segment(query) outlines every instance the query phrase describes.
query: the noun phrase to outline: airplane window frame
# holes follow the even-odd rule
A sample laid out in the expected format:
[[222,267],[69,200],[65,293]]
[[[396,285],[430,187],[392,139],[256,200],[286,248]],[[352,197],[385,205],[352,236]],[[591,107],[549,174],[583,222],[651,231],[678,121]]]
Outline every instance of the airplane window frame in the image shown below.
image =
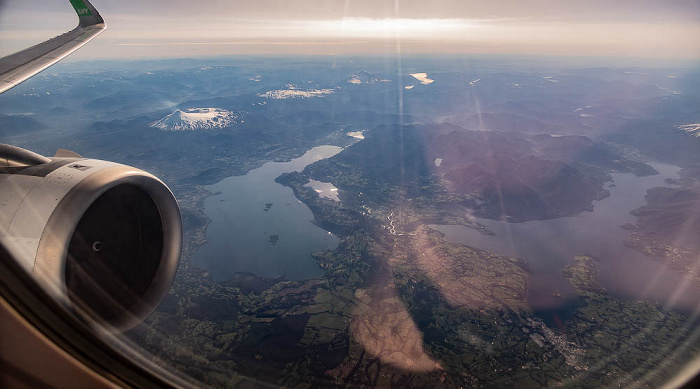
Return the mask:
[[128,355],[120,351],[83,321],[56,301],[28,274],[12,258],[5,248],[0,243],[0,296],[28,322],[51,342],[73,357],[87,368],[121,387],[150,388],[170,388],[195,387],[194,383],[184,377],[176,375],[156,366],[145,358],[136,358],[138,350],[134,350]]

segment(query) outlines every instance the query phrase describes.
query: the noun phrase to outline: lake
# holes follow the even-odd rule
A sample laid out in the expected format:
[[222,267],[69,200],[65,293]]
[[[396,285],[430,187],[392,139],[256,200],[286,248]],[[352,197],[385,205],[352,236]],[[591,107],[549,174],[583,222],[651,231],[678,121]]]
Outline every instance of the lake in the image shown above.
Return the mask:
[[443,233],[449,242],[464,244],[498,254],[526,259],[532,272],[528,294],[528,302],[536,311],[545,312],[552,311],[564,317],[575,309],[575,293],[561,272],[574,256],[587,253],[598,257],[601,261],[597,263],[602,284],[611,294],[621,297],[663,302],[671,307],[695,311],[698,306],[697,296],[700,296],[700,288],[683,279],[680,274],[623,245],[626,233],[620,226],[627,223],[636,223],[636,218],[629,212],[646,204],[645,197],[647,189],[659,186],[668,186],[663,179],[677,177],[678,167],[657,163],[649,163],[661,174],[647,177],[637,177],[628,173],[612,173],[613,182],[606,185],[611,196],[594,203],[594,210],[576,216],[516,223],[509,223],[479,218],[472,218],[494,232],[495,236],[483,235],[468,227],[449,225],[430,225]]
[[306,166],[322,159],[329,158],[343,149],[335,146],[317,146],[300,157],[288,162],[269,162],[245,175],[229,177],[205,188],[215,194],[205,200],[204,211],[211,221],[207,228],[207,242],[195,252],[192,263],[209,270],[215,281],[225,281],[237,272],[248,272],[260,276],[270,278],[282,276],[295,280],[319,277],[322,271],[310,253],[337,247],[339,239],[313,223],[313,214],[306,205],[297,200],[291,189],[275,182],[276,178],[284,173],[303,170]]

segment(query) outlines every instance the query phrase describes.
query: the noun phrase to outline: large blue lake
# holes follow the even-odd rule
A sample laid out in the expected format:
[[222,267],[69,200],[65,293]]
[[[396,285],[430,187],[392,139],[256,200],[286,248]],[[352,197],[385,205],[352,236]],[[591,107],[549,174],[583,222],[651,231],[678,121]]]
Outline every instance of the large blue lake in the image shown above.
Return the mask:
[[208,241],[194,254],[193,263],[207,269],[216,281],[228,280],[235,272],[249,272],[256,275],[270,278],[284,276],[290,279],[305,279],[319,277],[323,273],[310,253],[337,247],[340,239],[312,223],[313,215],[307,206],[297,200],[291,189],[275,182],[276,178],[283,173],[303,170],[307,165],[336,154],[343,149],[335,146],[319,146],[310,150],[301,157],[285,163],[269,162],[243,176],[233,176],[207,187],[214,195],[205,200],[205,212],[211,220],[206,232]]
[[[620,226],[637,220],[629,212],[646,204],[644,197],[648,188],[666,185],[665,178],[677,177],[678,168],[670,165],[651,163],[661,174],[647,177],[637,177],[628,173],[613,174],[613,182],[607,185],[610,196],[594,203],[594,210],[576,216],[516,223],[510,223],[478,218],[474,218],[497,235],[490,236],[462,226],[444,225],[430,225],[445,234],[447,241],[464,244],[498,254],[524,258],[532,271],[527,299],[534,309],[545,313],[550,311],[564,316],[575,307],[575,293],[562,275],[562,269],[575,255],[591,254],[601,259],[598,265],[602,282],[609,292],[622,297],[658,301],[673,307],[696,310],[700,289],[676,272],[623,245],[626,233]],[[318,160],[331,157],[343,149],[333,146],[320,146],[289,162],[279,163],[269,162],[243,176],[230,177],[206,188],[214,194],[205,201],[205,211],[211,220],[207,230],[208,241],[194,255],[194,263],[209,270],[216,281],[228,280],[235,272],[248,272],[265,277],[285,276],[290,279],[307,279],[321,276],[322,272],[310,253],[336,247],[340,239],[312,223],[313,216],[308,207],[296,199],[291,189],[276,183],[275,179],[284,172],[298,171]]]

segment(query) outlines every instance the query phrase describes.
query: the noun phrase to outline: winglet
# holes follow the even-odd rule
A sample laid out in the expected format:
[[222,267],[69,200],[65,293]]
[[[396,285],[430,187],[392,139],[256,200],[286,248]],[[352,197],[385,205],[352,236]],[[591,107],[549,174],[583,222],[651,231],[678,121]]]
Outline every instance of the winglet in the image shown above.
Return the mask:
[[79,25],[71,31],[16,53],[0,58],[0,94],[24,81],[59,61],[85,44],[100,33],[105,30],[106,25],[103,19],[93,5],[87,0],[69,0],[79,17]]
[[79,27],[85,27],[104,23],[103,19],[93,5],[87,0],[70,0],[71,4],[75,10],[79,18]]

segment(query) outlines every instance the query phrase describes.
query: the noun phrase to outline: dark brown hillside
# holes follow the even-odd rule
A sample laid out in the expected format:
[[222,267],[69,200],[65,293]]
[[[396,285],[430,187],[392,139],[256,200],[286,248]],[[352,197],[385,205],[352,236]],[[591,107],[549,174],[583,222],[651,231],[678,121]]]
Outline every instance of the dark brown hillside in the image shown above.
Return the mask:
[[468,131],[451,124],[413,126],[379,126],[367,132],[364,140],[348,148],[334,157],[307,167],[305,173],[312,178],[332,183],[349,194],[350,199],[363,192],[363,200],[379,204],[400,187],[407,199],[420,198],[444,210],[453,208],[457,212],[465,206],[479,216],[497,219],[505,217],[512,221],[544,219],[576,214],[591,209],[593,201],[601,199],[609,193],[602,186],[609,178],[608,171],[631,171],[627,166],[637,164],[652,170],[646,165],[626,159],[610,147],[581,136],[567,136],[529,135],[505,132]]

